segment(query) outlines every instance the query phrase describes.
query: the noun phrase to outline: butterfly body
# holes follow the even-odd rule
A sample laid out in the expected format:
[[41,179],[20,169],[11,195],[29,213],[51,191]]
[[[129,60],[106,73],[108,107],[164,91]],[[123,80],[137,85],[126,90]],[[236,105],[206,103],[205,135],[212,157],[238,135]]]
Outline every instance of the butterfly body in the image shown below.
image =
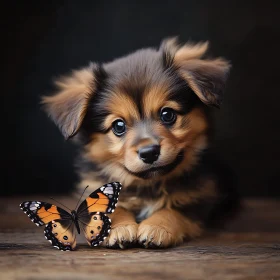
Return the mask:
[[72,219],[76,227],[78,234],[80,234],[80,229],[78,221],[78,216],[76,210],[72,210],[71,213]]
[[37,226],[41,226],[45,225],[45,238],[50,241],[54,247],[64,251],[70,250],[74,250],[76,246],[76,240],[75,227],[79,235],[82,229],[87,241],[90,246],[96,246],[102,242],[108,235],[111,227],[111,221],[107,215],[113,212],[116,206],[121,188],[121,184],[117,182],[113,182],[104,185],[92,193],[80,204],[77,210],[72,210],[71,213],[55,205],[46,202],[38,201],[26,201],[21,203],[20,207]]

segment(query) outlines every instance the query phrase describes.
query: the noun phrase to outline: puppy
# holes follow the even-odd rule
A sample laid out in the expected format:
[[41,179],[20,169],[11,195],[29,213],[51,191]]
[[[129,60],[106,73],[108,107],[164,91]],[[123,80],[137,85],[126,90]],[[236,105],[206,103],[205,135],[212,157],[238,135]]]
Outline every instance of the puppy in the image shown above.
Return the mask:
[[212,109],[220,106],[230,67],[229,62],[222,58],[205,59],[208,43],[194,43],[179,44],[176,38],[170,38],[163,41],[158,49],[149,48],[140,50],[111,62],[102,64],[92,63],[87,67],[74,71],[69,75],[56,80],[57,91],[53,96],[42,97],[46,111],[59,128],[66,139],[72,138],[79,145],[81,153],[76,165],[81,179],[79,185],[82,189],[89,184],[89,193],[103,184],[112,181],[119,181],[124,185],[117,208],[112,217],[112,229],[104,245],[114,248],[125,248],[137,243],[147,248],[162,248],[176,245],[193,238],[200,236],[207,222],[218,218],[213,215],[221,204],[226,205],[230,199],[228,193],[229,185],[213,157],[211,150],[212,123],[210,114]]

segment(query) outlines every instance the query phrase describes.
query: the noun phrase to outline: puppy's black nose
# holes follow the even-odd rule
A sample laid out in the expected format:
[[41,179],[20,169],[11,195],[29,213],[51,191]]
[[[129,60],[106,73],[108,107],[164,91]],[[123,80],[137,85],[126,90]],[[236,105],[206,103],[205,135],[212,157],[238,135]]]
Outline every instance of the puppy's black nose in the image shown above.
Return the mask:
[[158,145],[147,145],[149,146],[145,146],[139,149],[138,154],[140,159],[145,163],[151,164],[157,160],[159,156],[160,152],[160,146]]

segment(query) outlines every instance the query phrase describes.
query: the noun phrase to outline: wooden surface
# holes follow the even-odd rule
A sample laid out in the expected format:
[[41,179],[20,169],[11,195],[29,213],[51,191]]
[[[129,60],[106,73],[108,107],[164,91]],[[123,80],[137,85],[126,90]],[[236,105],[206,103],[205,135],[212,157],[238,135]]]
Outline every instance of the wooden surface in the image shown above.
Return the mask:
[[[84,279],[115,279],[203,279],[280,279],[280,201],[274,200],[249,200],[244,202],[243,211],[222,231],[209,233],[201,238],[174,248],[163,250],[148,250],[140,248],[136,248],[125,250],[116,250],[101,248],[90,248],[80,236],[79,241],[79,248],[73,252],[62,252],[54,248],[44,239],[43,228],[37,228],[19,208],[18,204],[27,198],[0,198],[1,207],[4,209],[0,215],[0,279],[65,279],[69,280]],[[57,198],[72,207],[72,199]]]

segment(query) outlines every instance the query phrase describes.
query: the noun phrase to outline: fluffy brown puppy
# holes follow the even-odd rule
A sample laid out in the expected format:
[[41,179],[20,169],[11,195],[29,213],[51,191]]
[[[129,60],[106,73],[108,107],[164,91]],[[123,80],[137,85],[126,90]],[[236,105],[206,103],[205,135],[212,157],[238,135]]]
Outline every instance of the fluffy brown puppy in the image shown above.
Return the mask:
[[228,62],[222,58],[208,59],[204,57],[209,44],[205,43],[179,45],[176,39],[172,38],[163,41],[159,49],[148,48],[139,50],[126,56],[101,65],[92,62],[88,67],[74,71],[70,75],[56,80],[57,90],[55,95],[43,98],[43,103],[49,115],[59,128],[66,139],[73,137],[81,148],[81,157],[77,164],[81,180],[80,187],[90,186],[87,191],[91,192],[105,183],[112,181],[120,181],[124,187],[120,196],[118,207],[112,217],[112,230],[104,245],[115,248],[124,248],[137,242],[147,248],[166,247],[181,243],[185,239],[190,239],[200,235],[204,226],[217,206],[227,198],[227,187],[209,151],[212,126],[209,112],[212,108],[220,106],[230,66]]

